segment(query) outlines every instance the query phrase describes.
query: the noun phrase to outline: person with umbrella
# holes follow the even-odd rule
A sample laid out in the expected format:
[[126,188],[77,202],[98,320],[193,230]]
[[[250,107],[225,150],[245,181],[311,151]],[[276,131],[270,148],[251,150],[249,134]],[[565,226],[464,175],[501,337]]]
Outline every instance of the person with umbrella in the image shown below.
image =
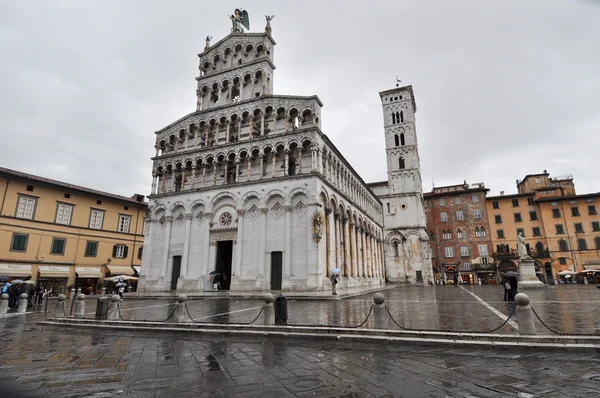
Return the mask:
[[331,271],[330,282],[331,280],[332,288],[332,295],[337,295],[336,289],[336,285],[338,282],[338,274],[340,271],[340,269],[338,268],[333,268]]
[[117,282],[116,287],[118,288],[118,292],[121,302],[123,299],[123,295],[125,286],[127,286],[127,285],[122,278],[119,278]]
[[513,301],[517,293],[518,286],[517,273],[513,271],[508,271],[503,275],[505,294],[505,301]]

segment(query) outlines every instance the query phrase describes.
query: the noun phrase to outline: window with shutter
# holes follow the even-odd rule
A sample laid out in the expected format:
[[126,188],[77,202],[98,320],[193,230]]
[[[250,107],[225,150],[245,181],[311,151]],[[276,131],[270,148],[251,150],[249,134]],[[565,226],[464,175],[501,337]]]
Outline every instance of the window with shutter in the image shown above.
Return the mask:
[[56,254],[60,255],[64,254],[66,240],[64,239],[58,238],[54,238],[52,243],[51,252],[50,254]]
[[71,205],[59,203],[57,209],[56,217],[55,221],[57,224],[70,225],[73,206]]
[[28,235],[15,233],[14,235],[13,233],[13,238],[10,251],[26,252],[27,246]]
[[130,216],[122,215],[119,216],[118,232],[129,233],[130,220],[131,218]]
[[113,249],[113,257],[116,258],[126,258],[127,254],[127,246],[123,245],[115,245]]
[[92,209],[91,211],[90,218],[90,222],[89,227],[93,229],[102,229],[102,225],[103,221],[104,211]]
[[478,248],[479,256],[488,256],[488,249],[487,245],[478,245]]
[[36,199],[28,197],[20,196],[19,201],[17,208],[16,217],[18,218],[33,219],[33,215],[36,202]]

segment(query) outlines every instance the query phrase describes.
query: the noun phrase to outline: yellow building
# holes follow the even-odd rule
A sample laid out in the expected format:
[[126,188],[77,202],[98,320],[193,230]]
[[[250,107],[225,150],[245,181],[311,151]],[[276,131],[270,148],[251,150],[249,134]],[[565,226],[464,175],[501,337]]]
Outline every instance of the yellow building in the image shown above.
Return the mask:
[[597,210],[600,205],[600,193],[580,195],[576,194],[572,176],[551,178],[545,170],[543,173],[527,175],[523,180],[517,181],[518,194],[491,196],[486,199],[495,260],[500,272],[517,268],[517,235],[521,231],[528,243],[530,254],[536,261],[538,276],[547,283],[552,283],[565,278],[559,272],[569,271],[573,273],[572,279],[581,281],[583,276],[581,272],[587,269],[600,269],[600,217]]
[[85,294],[95,293],[107,275],[133,274],[141,265],[144,218],[147,208],[144,195],[135,195],[131,198],[116,195],[24,173],[0,167],[0,276],[7,276],[12,279],[29,277],[49,289],[55,294],[64,293],[71,286],[80,287]]

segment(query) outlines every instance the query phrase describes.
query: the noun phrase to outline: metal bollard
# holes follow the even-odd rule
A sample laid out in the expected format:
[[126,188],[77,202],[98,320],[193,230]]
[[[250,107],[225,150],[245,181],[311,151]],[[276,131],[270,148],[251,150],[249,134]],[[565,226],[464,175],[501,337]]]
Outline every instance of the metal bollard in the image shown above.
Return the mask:
[[85,306],[85,295],[81,293],[77,295],[76,300],[75,316],[74,317],[78,319],[80,319],[84,318]]
[[57,298],[57,301],[55,305],[54,318],[65,318],[66,311],[65,310],[65,305],[66,297],[64,294],[60,294]]
[[187,297],[184,293],[177,296],[177,303],[174,312],[173,316],[167,321],[174,323],[182,323],[189,322],[190,320],[186,312],[185,304],[186,306]]
[[516,310],[517,318],[517,322],[520,335],[536,335],[536,329],[534,315],[532,308],[528,305],[530,301],[529,297],[523,293],[518,293],[515,297],[515,302],[517,306]]
[[26,293],[22,293],[19,298],[18,308],[17,313],[25,313],[27,309],[28,296]]
[[0,317],[3,317],[7,314],[8,310],[8,305],[9,295],[5,293],[0,296]]
[[73,313],[75,303],[76,299],[76,292],[75,288],[72,288],[70,292],[70,306],[69,315],[72,315]]
[[275,312],[274,303],[275,299],[272,293],[265,293],[264,298],[265,303],[263,306],[262,313],[263,321],[263,325],[275,325]]
[[110,302],[107,316],[107,320],[111,320],[114,321],[119,320],[119,310],[120,296],[118,295],[112,295],[110,299]]
[[374,293],[373,300],[375,304],[373,308],[374,322],[374,329],[389,329],[389,321],[387,312],[384,304],[385,298],[382,293]]

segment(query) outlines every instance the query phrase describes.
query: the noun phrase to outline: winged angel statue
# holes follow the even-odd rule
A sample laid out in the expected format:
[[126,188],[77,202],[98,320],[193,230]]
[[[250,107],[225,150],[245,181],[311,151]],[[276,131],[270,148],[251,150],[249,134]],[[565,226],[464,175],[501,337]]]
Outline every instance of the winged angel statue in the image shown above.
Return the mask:
[[249,24],[249,17],[248,12],[242,9],[235,9],[234,14],[229,17],[232,21],[232,33],[244,33],[244,27],[248,30],[250,29]]

